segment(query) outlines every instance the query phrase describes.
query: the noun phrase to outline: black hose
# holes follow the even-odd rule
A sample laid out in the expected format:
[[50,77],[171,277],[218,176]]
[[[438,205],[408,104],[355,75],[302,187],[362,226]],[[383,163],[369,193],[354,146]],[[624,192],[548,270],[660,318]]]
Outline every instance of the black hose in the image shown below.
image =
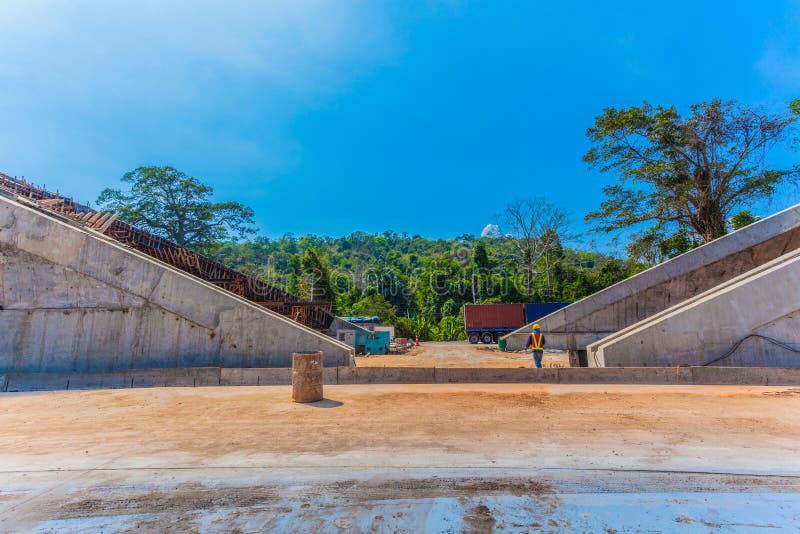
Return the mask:
[[709,366],[734,354],[741,344],[749,338],[758,338],[763,339],[789,351],[796,353],[800,353],[800,349],[792,347],[786,343],[782,342],[770,337],[759,334],[749,334],[736,342],[731,349],[722,355],[711,360],[702,366]]

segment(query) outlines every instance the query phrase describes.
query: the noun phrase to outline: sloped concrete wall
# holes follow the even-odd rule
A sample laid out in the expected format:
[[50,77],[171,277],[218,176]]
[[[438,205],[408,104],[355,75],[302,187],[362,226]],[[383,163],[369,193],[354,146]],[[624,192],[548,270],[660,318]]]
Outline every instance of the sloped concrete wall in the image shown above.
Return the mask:
[[61,220],[0,195],[0,373],[23,372],[98,372],[148,368],[219,367],[291,367],[291,352],[323,350],[326,366],[352,365],[352,349],[335,340],[176,269],[67,220]]
[[[800,248],[800,204],[792,207],[656,266],[566,307],[538,320],[546,336],[548,348],[567,350],[584,350],[588,345],[751,270],[790,251]],[[531,330],[531,324],[505,336],[510,350],[521,350]]]
[[800,367],[800,251],[794,251],[715,288],[606,338],[588,347],[588,365],[597,367],[703,365],[713,362],[718,366],[743,367]]

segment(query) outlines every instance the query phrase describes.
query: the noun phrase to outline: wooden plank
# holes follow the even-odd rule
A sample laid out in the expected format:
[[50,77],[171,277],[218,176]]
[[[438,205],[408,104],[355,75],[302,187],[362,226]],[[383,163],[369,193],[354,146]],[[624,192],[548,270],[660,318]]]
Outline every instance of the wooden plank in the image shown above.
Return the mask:
[[101,215],[92,225],[93,228],[97,228],[101,226],[110,216],[112,214],[108,213],[102,213]]
[[100,233],[105,233],[110,227],[118,218],[118,214],[114,213],[105,221],[99,229]]

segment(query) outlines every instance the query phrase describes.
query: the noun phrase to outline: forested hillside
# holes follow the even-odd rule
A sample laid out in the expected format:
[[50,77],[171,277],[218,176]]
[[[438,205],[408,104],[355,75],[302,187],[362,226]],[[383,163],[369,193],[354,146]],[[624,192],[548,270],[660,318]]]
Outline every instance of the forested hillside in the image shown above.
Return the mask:
[[448,340],[464,338],[462,310],[464,303],[574,301],[619,281],[644,268],[642,264],[585,251],[569,249],[556,242],[539,257],[532,270],[524,267],[525,250],[511,237],[477,238],[467,235],[454,239],[431,239],[386,232],[378,235],[356,233],[340,238],[309,236],[297,238],[290,235],[274,240],[263,237],[241,243],[225,242],[213,255],[222,262],[246,273],[253,274],[304,299],[334,302],[337,315],[379,315],[384,322],[398,325],[398,335],[410,336],[419,335],[421,339]]
[[645,269],[759,219],[747,209],[798,183],[800,166],[773,168],[764,156],[770,147],[794,139],[800,112],[800,100],[793,100],[786,111],[774,113],[731,100],[716,99],[692,105],[682,113],[675,107],[646,104],[623,109],[605,108],[586,132],[592,146],[583,158],[594,170],[615,175],[617,180],[604,186],[600,208],[583,216],[596,232],[627,233],[626,260],[566,247],[562,244],[575,242],[569,213],[543,197],[511,200],[480,240],[471,235],[435,240],[388,231],[376,236],[357,232],[340,238],[289,235],[276,240],[255,236],[254,210],[237,202],[213,202],[213,187],[172,167],[140,167],[122,176],[126,189],[105,189],[97,203],[128,222],[264,280],[306,300],[333,302],[337,315],[376,315],[398,326],[398,334],[438,340],[464,338],[462,312],[464,303],[575,301]]

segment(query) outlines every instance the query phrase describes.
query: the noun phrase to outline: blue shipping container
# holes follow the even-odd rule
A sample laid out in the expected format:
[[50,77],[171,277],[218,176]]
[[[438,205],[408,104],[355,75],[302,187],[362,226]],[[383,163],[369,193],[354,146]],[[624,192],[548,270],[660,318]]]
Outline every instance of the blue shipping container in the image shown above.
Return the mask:
[[526,323],[529,324],[542,318],[572,303],[570,302],[559,302],[555,303],[528,303],[524,305]]

